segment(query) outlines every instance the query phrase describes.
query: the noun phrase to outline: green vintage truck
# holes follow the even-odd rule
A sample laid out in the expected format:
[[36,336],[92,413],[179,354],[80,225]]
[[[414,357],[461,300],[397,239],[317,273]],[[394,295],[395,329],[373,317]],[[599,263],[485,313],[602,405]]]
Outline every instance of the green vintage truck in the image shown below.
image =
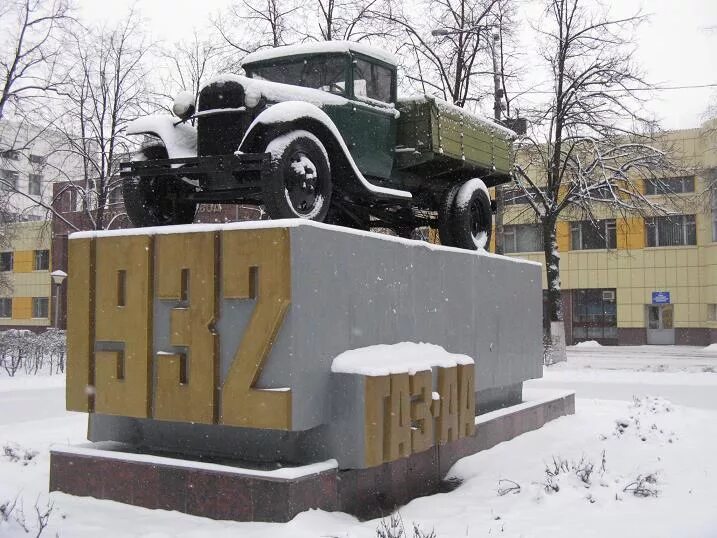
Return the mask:
[[303,218],[366,230],[373,227],[389,228],[406,238],[419,226],[437,226],[442,244],[468,249],[484,248],[489,240],[492,218],[489,187],[509,181],[513,162],[512,142],[515,132],[430,96],[397,98],[396,60],[384,51],[353,42],[328,42],[276,48],[251,54],[241,63],[246,76],[227,74],[211,79],[196,96],[183,92],[175,100],[172,115],[155,115],[137,119],[128,126],[128,134],[146,136],[136,159],[121,165],[126,210],[135,227],[192,223],[198,203],[238,203],[263,205],[271,218]]

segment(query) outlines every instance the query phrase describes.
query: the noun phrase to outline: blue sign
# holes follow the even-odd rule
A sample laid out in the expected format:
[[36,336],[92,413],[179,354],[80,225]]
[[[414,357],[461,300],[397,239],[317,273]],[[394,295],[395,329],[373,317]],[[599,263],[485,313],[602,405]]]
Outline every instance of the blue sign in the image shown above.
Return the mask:
[[652,291],[652,304],[670,304],[670,292],[660,291]]

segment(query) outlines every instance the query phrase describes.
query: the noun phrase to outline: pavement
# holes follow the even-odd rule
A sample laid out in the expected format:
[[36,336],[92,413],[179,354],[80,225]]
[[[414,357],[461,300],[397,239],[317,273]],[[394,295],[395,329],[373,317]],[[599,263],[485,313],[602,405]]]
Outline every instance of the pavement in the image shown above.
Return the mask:
[[577,398],[630,401],[635,397],[651,395],[665,398],[677,404],[706,409],[717,409],[717,350],[688,346],[614,346],[592,347],[573,346],[567,349],[568,361],[544,368],[544,378],[525,383],[525,388],[575,390]]

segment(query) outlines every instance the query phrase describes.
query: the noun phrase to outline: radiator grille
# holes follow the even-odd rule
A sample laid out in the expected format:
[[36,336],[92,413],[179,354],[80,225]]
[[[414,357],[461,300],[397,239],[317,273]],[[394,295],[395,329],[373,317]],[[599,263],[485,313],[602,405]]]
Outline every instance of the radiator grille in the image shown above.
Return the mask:
[[[229,154],[236,151],[246,129],[246,114],[218,114],[198,118],[198,152],[200,156]],[[227,82],[210,84],[202,90],[199,97],[198,110],[200,111],[224,108],[237,108],[244,105],[244,91],[242,85],[236,82],[229,81]]]

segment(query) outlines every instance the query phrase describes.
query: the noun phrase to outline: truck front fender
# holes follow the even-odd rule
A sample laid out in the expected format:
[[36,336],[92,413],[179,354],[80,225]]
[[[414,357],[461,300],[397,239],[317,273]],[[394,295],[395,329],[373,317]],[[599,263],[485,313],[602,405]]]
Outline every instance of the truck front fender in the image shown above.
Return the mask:
[[129,123],[126,131],[128,135],[153,135],[159,138],[167,149],[168,158],[184,158],[197,156],[197,131],[195,127],[185,122],[179,123],[177,118],[166,114],[156,114],[138,118]]
[[241,152],[263,152],[269,141],[266,136],[270,133],[274,136],[295,129],[305,129],[314,133],[326,147],[333,169],[342,168],[355,180],[355,185],[359,191],[369,191],[373,196],[405,199],[409,201],[412,197],[411,192],[374,185],[363,176],[350,153],[344,140],[335,124],[327,114],[316,105],[302,101],[285,101],[271,106],[259,114],[249,127],[239,147]]

